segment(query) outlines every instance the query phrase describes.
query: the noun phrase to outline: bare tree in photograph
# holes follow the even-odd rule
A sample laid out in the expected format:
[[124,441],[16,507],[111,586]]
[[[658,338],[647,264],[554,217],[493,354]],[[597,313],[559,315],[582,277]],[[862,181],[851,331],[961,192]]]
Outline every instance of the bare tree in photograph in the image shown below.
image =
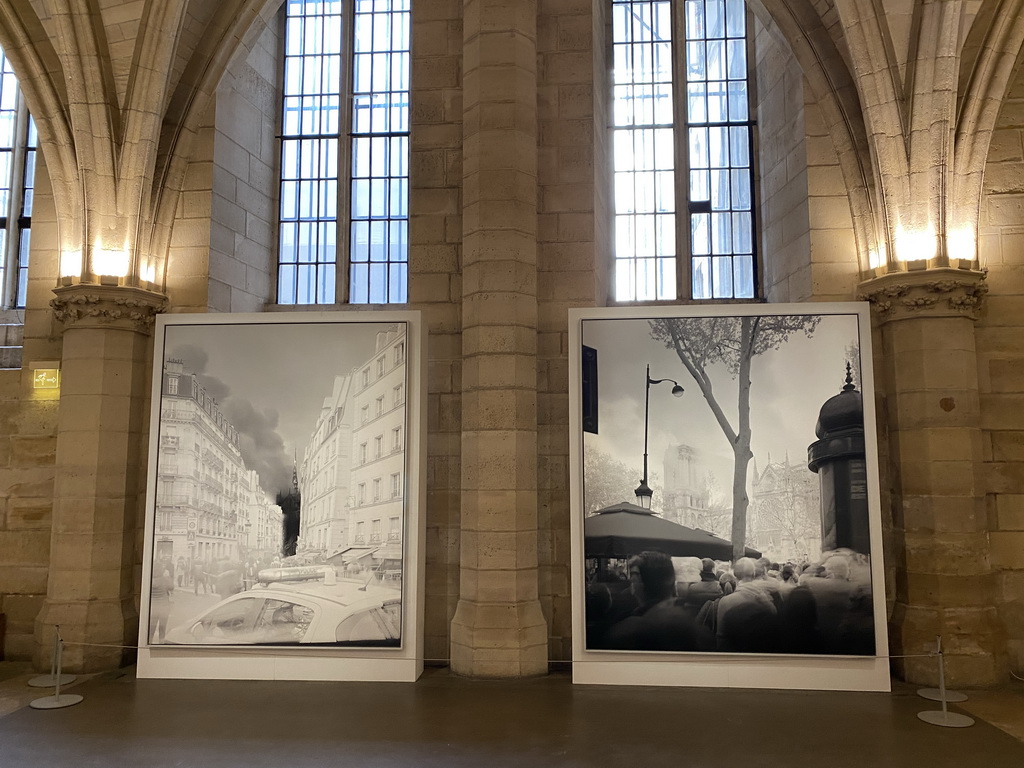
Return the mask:
[[[749,498],[747,491],[747,467],[752,456],[750,418],[751,364],[754,357],[779,348],[792,334],[802,333],[808,337],[812,336],[822,318],[818,315],[666,318],[650,321],[652,338],[662,342],[675,352],[698,386],[731,447],[734,454],[732,536],[734,560],[744,556]],[[738,382],[736,427],[731,423],[715,394],[708,368],[721,363]]]

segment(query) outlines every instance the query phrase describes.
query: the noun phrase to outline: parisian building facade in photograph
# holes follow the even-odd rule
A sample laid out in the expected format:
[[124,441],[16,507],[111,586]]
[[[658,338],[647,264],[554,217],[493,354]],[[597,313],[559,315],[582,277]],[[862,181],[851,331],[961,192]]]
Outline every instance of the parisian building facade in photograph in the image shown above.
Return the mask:
[[345,564],[354,563],[380,570],[394,570],[401,561],[405,503],[406,359],[406,335],[403,330],[377,333],[374,355],[351,372],[337,376],[331,394],[325,399],[315,428],[304,452],[299,474],[299,485],[302,502],[298,551],[329,556],[339,554]]
[[164,370],[160,420],[160,458],[157,471],[155,542],[154,556],[157,561],[184,558],[189,565],[196,560],[212,563],[218,560],[238,561],[252,555],[280,552],[283,534],[280,509],[271,503],[254,470],[246,469],[238,444],[238,433],[193,373],[184,371],[181,361],[167,360]]

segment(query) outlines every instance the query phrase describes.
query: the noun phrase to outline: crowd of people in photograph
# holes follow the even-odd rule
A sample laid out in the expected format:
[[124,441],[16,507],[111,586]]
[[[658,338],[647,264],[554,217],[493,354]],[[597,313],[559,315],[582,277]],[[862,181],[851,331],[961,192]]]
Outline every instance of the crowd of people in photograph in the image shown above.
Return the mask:
[[683,570],[665,553],[647,550],[629,559],[624,566],[590,570],[586,591],[586,648],[590,650],[672,651],[854,655],[875,654],[873,609],[868,557],[850,550],[826,551],[817,563],[774,563],[767,559],[739,558],[733,563],[702,559],[697,581],[681,580]]

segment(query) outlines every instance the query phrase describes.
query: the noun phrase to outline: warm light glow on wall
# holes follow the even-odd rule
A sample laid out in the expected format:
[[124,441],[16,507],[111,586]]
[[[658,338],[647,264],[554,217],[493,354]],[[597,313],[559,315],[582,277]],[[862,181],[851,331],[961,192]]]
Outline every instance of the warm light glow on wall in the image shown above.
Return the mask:
[[154,264],[150,261],[147,261],[142,267],[140,273],[141,279],[150,283],[154,283],[156,279],[156,272]]
[[60,277],[77,277],[81,275],[82,269],[82,255],[81,251],[62,251],[60,259]]
[[903,262],[926,260],[934,258],[936,254],[936,236],[933,228],[929,227],[925,230],[909,230],[899,227],[895,235],[896,260]]
[[947,237],[947,251],[950,258],[971,261],[975,260],[977,255],[977,247],[974,229],[970,225],[966,225],[950,232]]
[[869,268],[874,269],[885,265],[886,261],[886,247],[884,243],[882,243],[877,248],[869,250]]
[[93,252],[93,259],[92,270],[96,275],[122,277],[127,276],[129,269],[129,255],[127,250],[113,250],[103,249],[96,247]]

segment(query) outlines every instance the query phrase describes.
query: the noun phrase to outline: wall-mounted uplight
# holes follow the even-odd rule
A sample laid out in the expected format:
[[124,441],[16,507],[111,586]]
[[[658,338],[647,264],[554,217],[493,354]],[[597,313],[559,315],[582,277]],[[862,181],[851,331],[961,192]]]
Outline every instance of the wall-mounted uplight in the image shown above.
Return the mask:
[[977,257],[977,243],[974,230],[969,224],[951,231],[947,236],[947,251],[950,259],[960,259],[964,261],[973,262]]
[[82,275],[82,252],[79,250],[67,250],[61,252],[59,268],[61,278],[71,277],[72,278]]
[[119,278],[127,276],[129,269],[129,255],[127,250],[119,250],[95,248],[93,252],[92,271],[99,276]]
[[909,230],[899,227],[895,234],[895,252],[896,260],[902,262],[914,262],[931,260],[936,256],[937,246],[935,233],[932,227],[922,230]]
[[32,386],[33,390],[59,390],[60,386],[60,365],[59,361],[36,361],[31,363],[29,367],[32,375]]

